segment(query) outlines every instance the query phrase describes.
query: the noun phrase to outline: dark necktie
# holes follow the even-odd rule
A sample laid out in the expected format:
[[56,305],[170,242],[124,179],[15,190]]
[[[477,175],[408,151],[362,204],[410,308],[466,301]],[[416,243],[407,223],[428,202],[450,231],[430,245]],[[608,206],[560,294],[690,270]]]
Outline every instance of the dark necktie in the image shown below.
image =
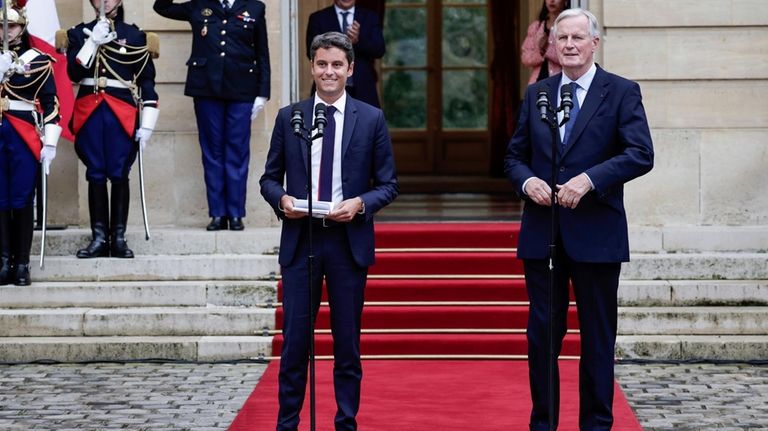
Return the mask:
[[327,106],[326,113],[327,124],[324,129],[324,134],[322,140],[322,144],[321,161],[319,171],[318,194],[318,200],[323,201],[332,201],[332,189],[333,169],[335,138],[335,122],[334,113],[337,109],[333,106]]
[[230,3],[229,0],[222,0],[222,6],[224,10],[225,11],[229,11],[230,7]]
[[348,27],[348,23],[347,18],[350,13],[351,12],[341,12],[342,19],[341,32],[341,33],[346,34]]
[[571,94],[572,92],[573,107],[570,111],[570,119],[565,125],[564,134],[562,142],[564,148],[567,144],[568,145],[571,132],[576,121],[576,119],[580,109],[580,106],[576,90],[581,87],[575,82],[571,82],[570,84],[572,88]]

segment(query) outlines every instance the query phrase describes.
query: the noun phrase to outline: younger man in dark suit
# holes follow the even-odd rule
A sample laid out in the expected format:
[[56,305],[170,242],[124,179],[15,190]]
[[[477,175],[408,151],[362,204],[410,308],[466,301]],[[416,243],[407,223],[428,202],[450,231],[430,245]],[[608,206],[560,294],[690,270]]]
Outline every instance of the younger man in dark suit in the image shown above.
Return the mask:
[[385,54],[385,47],[383,34],[379,18],[376,13],[356,6],[356,0],[334,0],[334,5],[311,14],[309,18],[306,35],[308,57],[312,41],[317,35],[333,31],[344,33],[349,37],[354,47],[355,61],[355,73],[346,83],[348,93],[356,99],[376,107],[380,107],[377,89],[377,75],[374,62]]
[[[517,257],[523,259],[530,304],[528,327],[529,370],[533,406],[530,426],[532,430],[548,430],[548,366],[554,362],[554,380],[558,377],[556,362],[566,331],[569,278],[573,285],[578,309],[581,345],[580,380],[580,430],[610,429],[612,422],[614,348],[617,328],[617,292],[621,262],[629,261],[628,230],[623,201],[623,184],[652,170],[654,156],[650,134],[638,84],[607,72],[594,64],[593,56],[599,45],[598,21],[590,12],[580,9],[567,9],[557,17],[554,28],[557,54],[564,71],[528,87],[522,107],[517,129],[509,144],[505,161],[505,172],[525,203]],[[569,85],[574,98],[570,121],[561,127],[556,151],[553,155],[549,126],[540,120],[537,105],[538,93],[546,92],[550,101],[559,102],[560,88]],[[552,298],[548,297],[552,205],[557,205],[555,241],[557,253],[553,256],[555,285]],[[550,328],[549,301],[553,302],[554,356],[549,358]],[[557,167],[556,201],[551,203],[551,177],[553,164]],[[557,427],[559,386],[556,382],[553,396],[555,400],[554,423]]]
[[[383,112],[346,94],[345,85],[347,78],[352,75],[355,57],[350,40],[343,34],[332,32],[317,36],[310,46],[311,68],[317,91],[315,95],[291,107],[282,108],[277,116],[263,176],[260,181],[262,194],[283,223],[279,257],[283,282],[284,340],[279,373],[279,410],[277,430],[297,430],[304,397],[307,377],[310,319],[314,319],[319,308],[323,278],[326,282],[330,307],[334,350],[334,384],[338,409],[335,420],[335,430],[357,430],[356,415],[359,408],[362,371],[360,356],[360,328],[368,267],[374,263],[374,214],[396,198],[398,191],[392,148]],[[313,119],[313,107],[321,103],[327,105],[328,124],[324,139],[316,139],[311,149],[313,199],[334,202],[334,210],[324,218],[312,217],[313,244],[312,317],[309,312],[308,230],[307,213],[295,210],[295,199],[307,199],[307,144],[293,134],[292,111],[299,109],[305,119]]]

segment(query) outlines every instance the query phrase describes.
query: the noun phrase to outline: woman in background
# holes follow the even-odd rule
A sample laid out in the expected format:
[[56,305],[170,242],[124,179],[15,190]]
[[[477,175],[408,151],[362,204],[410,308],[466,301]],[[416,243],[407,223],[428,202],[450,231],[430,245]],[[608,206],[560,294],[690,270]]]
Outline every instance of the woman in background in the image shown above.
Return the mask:
[[530,78],[528,82],[530,84],[560,72],[561,68],[555,51],[553,35],[549,34],[555,19],[563,10],[570,8],[571,0],[544,0],[538,19],[530,24],[521,51],[521,62],[532,69]]

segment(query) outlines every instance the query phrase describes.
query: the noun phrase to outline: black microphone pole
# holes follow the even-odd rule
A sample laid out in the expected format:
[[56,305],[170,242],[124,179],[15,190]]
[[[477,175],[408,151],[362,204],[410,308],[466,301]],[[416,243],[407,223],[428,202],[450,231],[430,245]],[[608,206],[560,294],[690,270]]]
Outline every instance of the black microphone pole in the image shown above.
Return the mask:
[[549,126],[551,134],[551,154],[552,158],[551,167],[551,180],[550,184],[551,190],[550,231],[549,260],[548,313],[549,320],[548,359],[547,363],[548,367],[548,422],[550,431],[555,430],[555,394],[554,376],[555,372],[554,343],[554,322],[553,295],[555,287],[556,229],[556,210],[555,206],[557,177],[557,141],[558,125],[555,111],[550,108],[550,104],[547,91],[541,88],[538,92],[536,105],[539,110],[540,120]]
[[[314,338],[315,320],[312,289],[314,258],[312,227],[312,213],[313,209],[312,188],[312,152],[311,148],[313,140],[323,136],[323,128],[318,126],[318,131],[314,136],[310,136],[312,132],[304,127],[303,113],[297,105],[293,105],[291,124],[293,128],[293,133],[307,144],[307,203],[308,213],[307,222],[308,254],[308,283],[309,321],[309,369],[310,403],[310,430],[315,431],[316,427],[316,403],[315,380],[315,342]],[[323,108],[323,121],[325,121],[324,114],[324,105]],[[316,106],[316,118],[318,109]]]

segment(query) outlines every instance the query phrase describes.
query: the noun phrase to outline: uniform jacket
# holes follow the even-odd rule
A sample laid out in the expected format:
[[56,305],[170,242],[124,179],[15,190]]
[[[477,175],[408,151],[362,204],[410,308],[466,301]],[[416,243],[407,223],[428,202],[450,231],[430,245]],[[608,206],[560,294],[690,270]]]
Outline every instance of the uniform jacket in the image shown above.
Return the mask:
[[[596,188],[586,194],[574,210],[557,206],[558,228],[565,250],[573,260],[583,262],[620,262],[629,260],[628,230],[623,200],[623,184],[652,170],[654,155],[650,133],[638,84],[605,71],[599,66],[575,121],[568,146],[563,150],[558,138],[556,159],[557,167],[557,183],[562,185],[572,178],[586,171]],[[545,90],[552,104],[557,100],[561,73],[527,87],[516,130],[510,141],[505,159],[505,172],[519,194],[526,199],[518,248],[518,258],[543,259],[549,256],[550,230],[550,207],[539,206],[528,199],[521,191],[524,180],[535,176],[549,183],[551,178],[552,156],[550,127],[540,120],[537,106],[537,92]]]
[[20,73],[14,73],[2,86],[0,93],[3,99],[26,102],[36,106],[36,111],[28,111],[11,109],[2,113],[3,117],[10,122],[16,131],[25,142],[35,156],[39,159],[40,152],[42,145],[40,138],[39,131],[45,124],[57,124],[59,120],[59,103],[56,94],[56,87],[53,72],[54,59],[41,51],[29,47],[28,41],[25,37],[22,43],[10,48],[21,58],[30,56],[31,60],[27,62],[24,67],[28,74]]
[[[150,54],[145,50],[136,51],[135,48],[147,47],[146,34],[134,25],[119,21],[114,22],[117,38],[104,46],[110,49],[107,51],[106,65],[102,64],[96,71],[97,59],[89,70],[76,62],[76,57],[88,36],[83,32],[83,28],[93,29],[96,22],[82,23],[68,30],[67,69],[70,79],[74,82],[80,82],[83,78],[105,77],[109,79],[121,79],[126,82],[133,82],[136,75],[135,83],[145,105],[156,105],[158,98],[155,88],[155,68]],[[135,106],[135,101],[129,89],[108,87],[103,91]],[[77,99],[95,92],[93,86],[81,85],[78,92]]]
[[[376,59],[383,57],[385,53],[385,45],[382,31],[377,14],[369,10],[356,6],[354,19],[360,23],[360,33],[358,42],[353,46],[355,56],[354,63],[353,80],[355,88],[355,97],[367,103],[379,106],[376,88],[377,76],[374,64]],[[334,7],[330,6],[313,13],[309,17],[307,29],[307,54],[309,58],[309,50],[311,43],[315,36],[331,31],[341,32],[339,21]]]
[[270,98],[270,67],[264,4],[257,0],[235,0],[229,11],[225,11],[219,0],[192,0],[174,4],[172,0],[155,0],[154,9],[158,14],[170,19],[188,21],[191,26],[193,40],[191,53],[187,65],[188,69],[185,90],[185,95],[193,97],[203,97],[221,99],[229,101],[252,101],[258,96]]
[[[371,266],[374,262],[374,228],[373,217],[376,212],[394,200],[398,193],[393,152],[383,113],[381,110],[347,96],[342,143],[341,177],[344,200],[358,196],[365,202],[365,212],[346,224],[350,248],[356,263],[361,266]],[[294,220],[284,218],[279,206],[280,198],[285,194],[302,199],[306,198],[307,177],[306,173],[307,145],[294,135],[290,122],[292,109],[289,105],[279,111],[275,124],[263,175],[260,180],[261,193],[283,223],[279,260],[280,265],[288,265],[293,259],[302,228],[307,222],[306,218]],[[309,98],[297,104],[306,118],[312,118],[314,98]]]

